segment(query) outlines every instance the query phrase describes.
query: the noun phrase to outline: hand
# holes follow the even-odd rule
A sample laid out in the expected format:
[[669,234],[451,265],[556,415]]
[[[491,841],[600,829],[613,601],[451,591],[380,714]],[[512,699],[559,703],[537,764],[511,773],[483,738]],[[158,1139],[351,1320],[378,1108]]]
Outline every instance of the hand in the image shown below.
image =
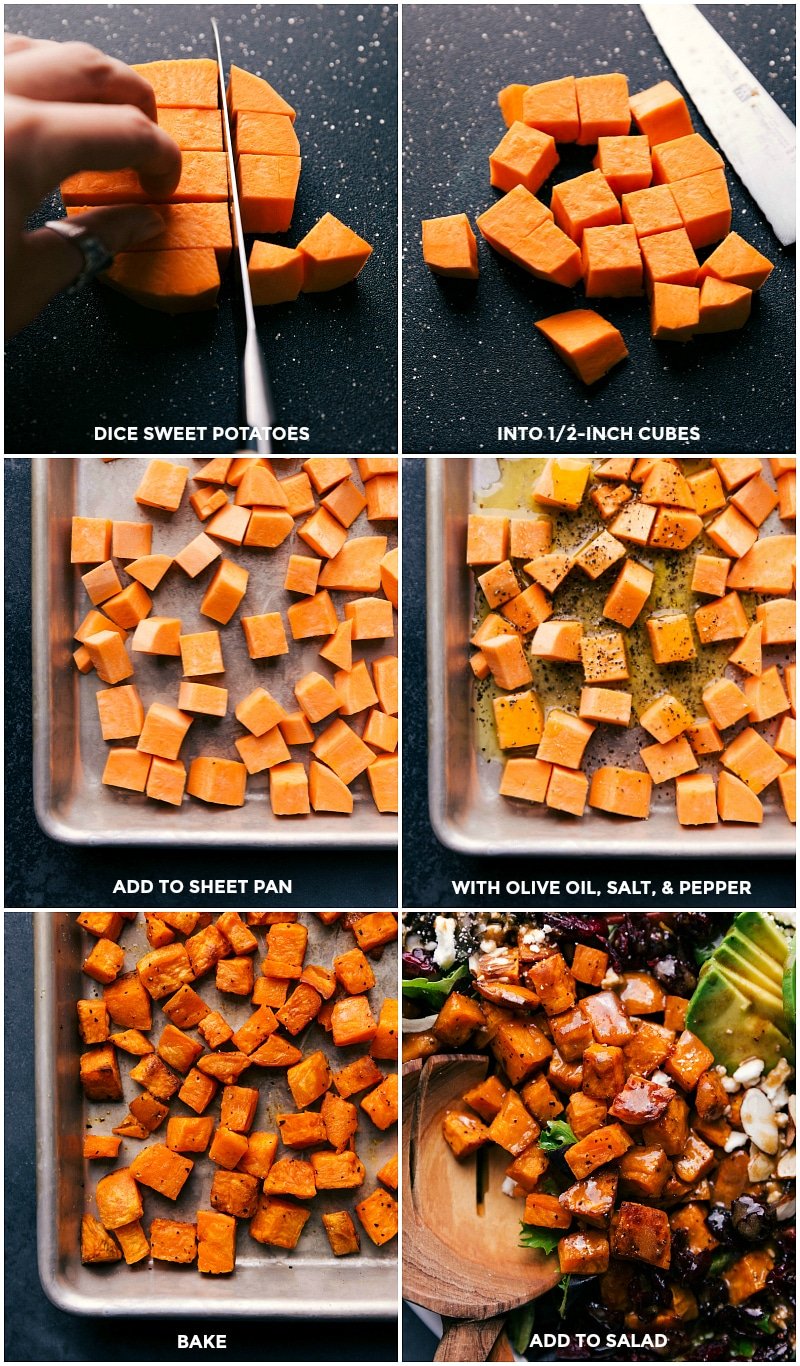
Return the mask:
[[[82,170],[136,169],[145,192],[163,200],[176,188],[181,172],[181,154],[175,142],[158,126],[154,92],[148,82],[124,64],[83,43],[57,43],[10,35],[5,38],[5,139],[6,193],[5,212],[6,332],[12,335],[30,322],[54,295],[74,281],[83,269],[83,256],[78,246],[48,228],[26,233],[25,222],[41,201],[63,178]],[[94,209],[71,220],[88,228],[112,254],[145,241],[162,230],[163,220],[155,210],[144,205]]]

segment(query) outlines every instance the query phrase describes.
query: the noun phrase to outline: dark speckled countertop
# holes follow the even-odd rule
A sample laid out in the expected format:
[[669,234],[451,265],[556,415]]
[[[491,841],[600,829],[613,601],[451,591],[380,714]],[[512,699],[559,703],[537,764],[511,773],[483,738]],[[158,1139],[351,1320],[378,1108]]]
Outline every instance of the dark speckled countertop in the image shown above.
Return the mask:
[[[550,427],[619,424],[633,427],[634,441],[577,438],[567,449],[584,452],[622,451],[708,453],[794,451],[795,422],[793,368],[795,312],[794,249],[782,249],[759,209],[733,171],[728,172],[734,228],[777,264],[770,280],[754,302],[753,315],[743,331],[706,337],[684,346],[651,343],[647,302],[637,299],[588,301],[621,330],[631,356],[590,390],[572,375],[534,328],[534,321],[584,303],[583,291],[544,285],[501,258],[479,237],[479,282],[441,281],[427,270],[421,256],[420,219],[464,211],[473,220],[499,195],[489,187],[487,158],[505,131],[495,95],[505,84],[621,70],[635,92],[666,78],[681,86],[638,5],[405,5],[403,15],[404,181],[404,451],[417,453],[552,452],[552,439],[503,445],[497,438],[498,424]],[[703,5],[702,12],[785,111],[793,119],[796,5]],[[700,440],[680,447],[670,439],[637,440],[639,426],[700,426]],[[590,170],[593,149],[561,146],[555,182]],[[710,135],[690,102],[696,130]],[[539,193],[549,202],[550,184]]]
[[[5,8],[5,28],[40,38],[86,41],[127,62],[213,55],[212,14],[220,23],[225,65],[234,62],[270,80],[297,108],[303,167],[295,214],[286,243],[295,244],[327,210],[374,244],[373,255],[356,283],[328,294],[301,296],[296,303],[258,310],[258,328],[270,372],[279,422],[309,426],[311,440],[280,442],[282,453],[383,453],[396,450],[396,243],[397,239],[396,6],[392,5],[222,5],[12,5]],[[93,441],[96,425],[199,424],[227,426],[239,424],[237,316],[229,269],[216,312],[171,318],[145,310],[98,284],[74,298],[60,297],[8,347],[6,370],[6,451],[13,453],[93,453],[117,448]],[[180,444],[156,440],[124,447],[133,454],[232,452],[238,443],[206,439]],[[61,212],[55,195],[36,217],[37,224]]]

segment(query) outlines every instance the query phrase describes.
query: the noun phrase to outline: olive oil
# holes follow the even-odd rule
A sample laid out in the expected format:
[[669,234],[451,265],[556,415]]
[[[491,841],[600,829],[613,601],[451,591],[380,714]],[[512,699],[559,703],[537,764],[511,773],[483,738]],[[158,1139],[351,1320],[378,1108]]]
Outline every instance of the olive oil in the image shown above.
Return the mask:
[[[703,600],[690,590],[695,555],[701,551],[718,556],[721,552],[702,534],[688,550],[676,553],[626,544],[628,556],[652,570],[655,576],[650,597],[633,627],[627,630],[602,617],[603,606],[623,561],[593,581],[579,569],[574,569],[553,595],[554,617],[580,620],[587,634],[622,631],[628,653],[630,681],[615,686],[633,695],[633,720],[660,693],[671,691],[696,715],[703,714],[702,691],[708,682],[723,674],[735,640],[701,647],[695,660],[660,668],[654,663],[645,624],[648,617],[660,612],[685,612],[693,622],[694,612]],[[511,515],[547,515],[553,522],[552,551],[573,554],[607,525],[587,495],[575,514],[536,504],[531,494],[546,462],[544,458],[499,458],[499,479],[492,485],[475,493],[476,510],[506,511]],[[545,713],[556,706],[577,712],[584,680],[581,663],[561,663],[531,658],[526,648],[535,690]],[[473,710],[476,720],[478,749],[488,758],[503,758],[495,734],[493,698],[504,694],[490,679],[475,683]],[[596,763],[627,762],[619,757],[614,727],[603,726],[592,741],[591,756]],[[476,586],[474,630],[490,611],[480,588]],[[681,464],[687,475],[704,466],[706,461],[686,458]],[[754,613],[753,596],[742,594],[742,601],[750,618]],[[529,581],[521,577],[521,588]]]

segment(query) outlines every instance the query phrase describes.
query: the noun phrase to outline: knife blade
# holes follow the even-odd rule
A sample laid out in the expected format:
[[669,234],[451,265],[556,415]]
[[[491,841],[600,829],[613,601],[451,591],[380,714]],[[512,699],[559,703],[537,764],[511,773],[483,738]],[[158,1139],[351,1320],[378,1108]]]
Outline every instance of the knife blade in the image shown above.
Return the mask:
[[642,11],[669,61],[737,174],[762,210],[782,245],[790,245],[796,240],[796,131],[792,122],[701,13],[694,4],[643,4]]
[[213,17],[211,21],[216,47],[224,142],[228,165],[234,244],[245,314],[246,331],[241,370],[243,411],[246,424],[257,432],[250,445],[257,453],[269,455],[273,452],[272,440],[267,430],[275,426],[275,413],[266,365],[257,332],[251,288],[249,279],[233,146],[219,31],[216,21]]

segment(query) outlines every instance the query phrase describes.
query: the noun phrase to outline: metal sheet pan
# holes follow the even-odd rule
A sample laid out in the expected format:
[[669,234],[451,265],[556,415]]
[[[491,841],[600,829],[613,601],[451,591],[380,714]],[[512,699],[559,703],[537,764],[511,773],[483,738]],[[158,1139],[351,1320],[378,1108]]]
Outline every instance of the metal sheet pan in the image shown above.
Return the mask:
[[[104,787],[101,780],[108,748],[100,734],[94,693],[103,686],[93,673],[82,677],[72,664],[73,632],[91,606],[80,579],[80,567],[69,565],[71,516],[115,516],[121,520],[151,520],[155,525],[154,550],[174,555],[202,529],[186,498],[175,515],[139,507],[132,499],[148,460],[128,456],[105,464],[99,457],[37,458],[33,463],[34,798],[39,822],[51,838],[75,844],[136,844],[271,847],[393,847],[397,841],[397,818],[375,810],[365,773],[353,783],[354,811],[351,818],[322,813],[293,819],[275,818],[269,805],[267,772],[250,777],[244,808],[216,808],[187,797],[180,809],[149,800],[142,794]],[[187,755],[207,754],[238,758],[232,742],[244,732],[232,713],[235,703],[257,686],[265,686],[292,710],[297,708],[291,686],[304,672],[320,668],[319,640],[294,641],[289,655],[270,660],[250,660],[237,614],[221,632],[231,706],[227,718],[196,717],[184,747]],[[244,612],[285,611],[288,599],[283,584],[288,556],[306,548],[292,536],[272,552],[224,545],[222,551],[251,572]],[[198,611],[213,565],[193,581],[173,567],[154,595],[156,614],[179,615],[187,632],[209,630],[214,624]],[[138,653],[135,680],[146,706],[155,699],[176,704],[181,662]],[[396,651],[396,640],[363,642],[363,656],[368,660]],[[376,534],[363,513],[350,530],[351,535]],[[298,458],[277,461],[289,474],[300,467]],[[194,474],[203,461],[186,461]]]
[[[474,491],[488,488],[498,480],[498,461],[486,457],[429,459],[427,470],[427,615],[429,714],[429,797],[431,822],[440,841],[451,849],[474,855],[612,856],[642,854],[691,858],[730,854],[739,857],[792,857],[795,850],[794,830],[785,818],[776,784],[762,795],[766,815],[761,828],[722,823],[685,832],[676,821],[670,783],[655,787],[650,819],[646,823],[621,821],[588,807],[582,820],[559,815],[543,806],[524,805],[502,798],[498,793],[500,765],[477,752],[473,688],[465,644],[470,635],[475,603],[475,582],[464,561],[467,517],[474,507]],[[626,762],[625,745],[631,741],[624,734],[605,745],[600,762]]]
[[[80,1259],[80,1220],[85,1211],[95,1212],[93,1193],[97,1180],[110,1169],[108,1164],[84,1162],[81,1142],[89,1122],[106,1134],[121,1117],[122,1105],[86,1103],[77,1077],[81,1047],[75,1020],[75,1000],[96,993],[80,966],[90,940],[79,929],[74,912],[35,912],[35,989],[37,1149],[37,1235],[40,1278],[48,1297],[64,1311],[88,1315],[346,1317],[361,1319],[394,1316],[397,1312],[397,1241],[378,1249],[363,1235],[360,1256],[334,1259],[318,1212],[350,1207],[376,1187],[375,1173],[397,1148],[397,1133],[380,1134],[363,1115],[357,1145],[368,1176],[360,1191],[329,1191],[315,1197],[312,1216],[294,1253],[257,1244],[243,1227],[238,1230],[236,1271],[229,1277],[200,1276],[195,1268],[145,1261],[137,1265],[83,1266]],[[195,1207],[207,1208],[213,1166],[205,1155],[199,1158],[177,1205],[148,1190],[145,1194],[145,1228],[153,1217],[190,1218]],[[254,1127],[275,1131],[275,1114],[295,1108],[283,1073],[258,1072],[260,1096]],[[310,914],[308,962],[330,963],[333,954],[352,946],[352,935],[342,928],[327,929]],[[231,1024],[239,1025],[251,1012],[250,1000],[218,995],[210,976],[197,987],[210,1006],[221,1009]],[[377,981],[374,995],[397,995],[397,956],[389,947],[374,965]],[[122,932],[129,965],[147,947],[142,916]],[[126,1101],[142,1090],[126,1076],[137,1060],[120,1054]],[[364,1049],[334,1051],[321,1030],[313,1026],[314,1046],[347,1059]],[[123,1139],[122,1158],[132,1158],[143,1144]],[[315,1345],[310,1358],[324,1357],[324,1345]]]

